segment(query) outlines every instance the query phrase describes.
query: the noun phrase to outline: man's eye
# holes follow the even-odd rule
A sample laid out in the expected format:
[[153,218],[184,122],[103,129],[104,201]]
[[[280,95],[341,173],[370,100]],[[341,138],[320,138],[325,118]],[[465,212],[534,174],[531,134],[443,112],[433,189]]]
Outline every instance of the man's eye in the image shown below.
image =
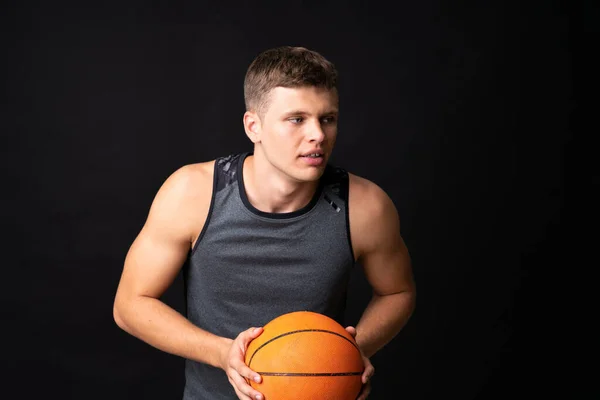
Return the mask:
[[336,121],[335,117],[331,116],[332,117],[325,117],[322,119],[323,123],[327,124],[334,123]]
[[287,119],[292,123],[297,124],[303,121],[302,117],[294,117],[292,118]]

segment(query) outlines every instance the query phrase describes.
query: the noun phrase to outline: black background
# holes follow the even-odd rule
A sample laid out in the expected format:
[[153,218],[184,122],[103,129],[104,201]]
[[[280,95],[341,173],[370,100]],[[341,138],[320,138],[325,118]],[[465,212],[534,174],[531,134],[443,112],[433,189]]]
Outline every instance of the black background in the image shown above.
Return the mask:
[[[418,290],[417,310],[403,332],[371,360],[377,369],[371,399],[456,399],[534,398],[557,393],[584,394],[573,365],[563,360],[565,340],[558,328],[569,320],[559,271],[570,256],[565,240],[571,221],[566,202],[568,168],[575,118],[582,112],[579,99],[587,84],[581,75],[588,66],[573,51],[596,29],[597,5],[569,6],[555,2],[440,2],[430,1],[391,4],[302,1],[286,3],[99,3],[17,2],[2,5],[2,35],[5,85],[2,111],[2,224],[10,239],[4,239],[3,285],[5,364],[10,373],[5,383],[16,388],[20,398],[127,399],[180,399],[183,385],[183,360],[155,349],[120,330],[112,320],[112,303],[127,249],[143,223],[156,190],[168,175],[181,166],[252,148],[242,129],[244,73],[257,52],[279,45],[300,45],[319,51],[336,64],[340,73],[341,116],[338,143],[331,161],[379,184],[392,197],[400,213],[403,236],[411,253]],[[348,313],[348,322],[356,322],[370,294],[359,268],[353,277]],[[179,277],[163,299],[182,311],[182,282]]]

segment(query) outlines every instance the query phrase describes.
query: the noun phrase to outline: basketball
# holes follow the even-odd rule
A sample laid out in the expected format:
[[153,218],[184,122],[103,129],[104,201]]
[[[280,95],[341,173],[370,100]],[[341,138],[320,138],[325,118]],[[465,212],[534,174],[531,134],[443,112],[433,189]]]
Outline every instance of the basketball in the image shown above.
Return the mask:
[[245,355],[245,362],[253,370],[262,376],[262,383],[249,381],[252,387],[264,394],[266,400],[356,400],[362,386],[361,377],[364,367],[360,351],[353,337],[337,322],[331,318],[321,314],[307,311],[296,311],[279,316],[264,325],[262,334],[250,342]]

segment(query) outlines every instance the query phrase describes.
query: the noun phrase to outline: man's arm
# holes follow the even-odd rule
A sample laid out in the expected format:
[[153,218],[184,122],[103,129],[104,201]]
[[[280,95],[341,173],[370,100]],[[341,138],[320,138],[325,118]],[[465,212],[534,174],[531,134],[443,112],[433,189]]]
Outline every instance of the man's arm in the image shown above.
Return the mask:
[[373,290],[372,298],[356,326],[356,340],[366,357],[370,357],[396,336],[410,318],[415,307],[416,290],[412,272],[410,256],[400,232],[400,219],[395,206],[390,198],[380,187],[369,181],[351,174],[350,179],[349,204],[351,238],[355,255],[364,269],[365,275]]
[[262,328],[251,327],[241,333],[234,339],[217,336],[196,326],[185,317],[161,301],[160,297],[172,283],[179,272],[207,219],[212,193],[214,163],[202,163],[183,167],[170,176],[161,187],[153,202],[145,224],[129,249],[114,301],[113,312],[117,325],[130,334],[163,351],[223,369],[239,399],[262,399],[262,395],[248,384],[246,378],[260,382],[261,378],[244,363],[244,354],[249,342],[262,333]]
[[212,165],[204,164],[184,166],[170,176],[160,188],[151,206],[146,222],[127,253],[122,274],[116,294],[113,308],[114,318],[119,327],[134,336],[161,350],[186,358],[218,366],[231,343],[230,339],[218,337],[198,328],[178,312],[161,301],[160,297],[172,283],[184,263],[196,234],[200,231],[205,222],[209,207],[212,187]]

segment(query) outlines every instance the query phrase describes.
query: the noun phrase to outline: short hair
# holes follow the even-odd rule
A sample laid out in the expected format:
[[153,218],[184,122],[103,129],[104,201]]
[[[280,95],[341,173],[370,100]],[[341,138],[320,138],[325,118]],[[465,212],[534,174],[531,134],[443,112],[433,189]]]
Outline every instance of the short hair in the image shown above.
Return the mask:
[[317,52],[303,47],[283,46],[262,51],[253,61],[246,72],[244,83],[244,97],[246,110],[257,112],[261,117],[266,111],[269,100],[268,96],[270,91],[276,87],[294,88],[311,86],[337,90],[338,74],[335,65]]

